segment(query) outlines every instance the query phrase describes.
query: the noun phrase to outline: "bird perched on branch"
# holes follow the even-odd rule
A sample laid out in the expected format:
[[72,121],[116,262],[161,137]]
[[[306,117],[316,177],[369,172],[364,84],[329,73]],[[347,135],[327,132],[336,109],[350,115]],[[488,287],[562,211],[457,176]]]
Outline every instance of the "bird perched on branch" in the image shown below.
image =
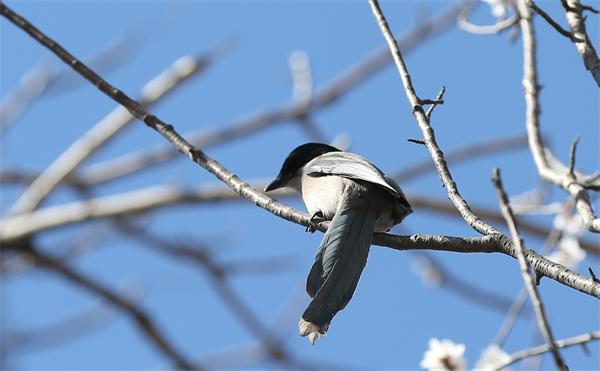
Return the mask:
[[286,158],[278,175],[264,190],[269,191],[283,187],[289,187],[301,193],[304,203],[311,216],[311,223],[306,230],[314,232],[316,223],[327,220],[332,221],[321,242],[314,262],[307,279],[306,289],[312,300],[300,319],[299,328],[300,336],[307,336],[312,345],[320,336],[325,335],[334,316],[348,304],[356,288],[367,259],[374,232],[384,232],[400,222],[413,211],[397,183],[388,177],[373,164],[361,156],[340,150],[330,145],[318,143],[307,143],[295,148]]

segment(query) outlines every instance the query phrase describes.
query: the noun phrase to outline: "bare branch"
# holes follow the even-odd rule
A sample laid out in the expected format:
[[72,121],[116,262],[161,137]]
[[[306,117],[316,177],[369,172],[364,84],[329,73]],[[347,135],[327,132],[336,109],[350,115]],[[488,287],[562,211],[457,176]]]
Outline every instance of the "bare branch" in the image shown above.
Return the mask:
[[525,249],[522,244],[522,240],[517,230],[512,209],[509,203],[508,197],[503,187],[499,169],[495,168],[492,181],[497,191],[502,213],[507,222],[516,250],[522,276],[532,302],[536,315],[538,326],[548,345],[551,351],[558,369],[566,371],[568,368],[564,362],[554,342],[554,338],[542,303],[534,280],[529,271],[529,265],[525,255]]
[[394,38],[385,18],[379,7],[378,1],[374,0],[369,0],[372,10],[391,52],[402,81],[407,98],[411,106],[418,125],[422,132],[429,151],[436,166],[442,182],[448,193],[450,199],[459,211],[467,223],[478,232],[484,235],[496,234],[499,233],[496,229],[479,219],[471,210],[465,199],[461,196],[449,170],[443,154],[436,141],[434,132],[422,107],[421,100],[417,95],[411,81],[411,78],[403,59],[398,45]]
[[[499,371],[516,362],[527,358],[537,356],[545,353],[551,351],[550,346],[546,344],[521,351],[515,353],[510,356],[510,359],[502,363],[493,365],[493,369]],[[564,348],[577,345],[582,345],[592,341],[600,339],[600,331],[595,331],[589,333],[561,340],[558,340],[554,343],[557,348]]]
[[577,39],[583,42],[575,42],[575,46],[580,55],[582,56],[585,67],[592,75],[599,87],[600,87],[600,60],[595,50],[587,33],[583,11],[593,9],[590,7],[582,5],[579,0],[560,0],[565,10],[567,22],[568,22],[571,30],[571,34]]
[[554,158],[544,144],[540,131],[540,125],[539,84],[537,74],[537,63],[535,31],[528,6],[522,1],[517,1],[517,8],[520,15],[520,24],[523,36],[524,68],[524,76],[523,81],[526,104],[526,124],[531,152],[539,174],[543,179],[559,186],[569,193],[576,201],[576,208],[587,229],[593,232],[600,232],[600,219],[596,217],[586,188],[574,177],[569,176],[568,170],[563,170],[557,166],[551,165]]
[[[106,94],[129,109],[132,114],[165,137],[169,141],[181,152],[187,155],[190,159],[209,171],[243,197],[275,215],[305,226],[309,225],[310,219],[308,215],[276,201],[253,188],[219,163],[188,142],[175,131],[173,127],[148,112],[139,104],[101,78],[64,49],[57,43],[49,38],[27,21],[0,2],[1,13],[16,25],[52,51]],[[504,236],[475,216],[457,190],[456,185],[449,174],[446,163],[425,118],[425,114],[414,94],[409,94],[419,123],[424,125],[424,134],[442,177],[451,198],[463,216],[474,228],[482,233],[489,232],[487,236],[478,239],[441,236],[412,236],[408,238],[376,233],[374,243],[399,249],[422,248],[467,252],[500,252],[516,257],[513,244]],[[544,258],[532,251],[528,251],[527,258],[532,260],[536,271],[580,291],[596,297],[600,297],[600,285],[593,282],[590,278],[582,276]],[[324,231],[328,225],[327,221],[316,225],[317,229]],[[4,226],[3,235],[11,231]],[[400,57],[399,50],[395,57]]]

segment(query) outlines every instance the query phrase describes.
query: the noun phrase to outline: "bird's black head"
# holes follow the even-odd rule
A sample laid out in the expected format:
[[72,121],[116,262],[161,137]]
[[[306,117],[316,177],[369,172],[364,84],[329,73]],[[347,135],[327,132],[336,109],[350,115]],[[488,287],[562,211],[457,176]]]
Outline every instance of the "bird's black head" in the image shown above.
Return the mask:
[[279,173],[273,182],[272,182],[265,188],[265,192],[280,188],[286,185],[289,180],[295,176],[299,169],[315,158],[325,153],[339,151],[341,150],[329,145],[320,143],[307,143],[297,147],[292,151],[290,153],[285,160]]

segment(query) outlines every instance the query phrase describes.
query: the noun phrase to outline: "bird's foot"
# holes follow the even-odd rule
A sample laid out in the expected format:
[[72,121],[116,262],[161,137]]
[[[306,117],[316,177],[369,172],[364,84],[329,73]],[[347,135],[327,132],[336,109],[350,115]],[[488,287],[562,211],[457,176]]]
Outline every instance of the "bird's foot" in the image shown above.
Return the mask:
[[299,334],[303,337],[307,337],[310,343],[314,346],[315,342],[322,336],[326,335],[329,325],[328,323],[321,326],[319,326],[311,322],[306,321],[301,317],[299,324]]
[[312,215],[308,225],[306,228],[306,232],[314,233],[317,229],[317,224],[325,220],[323,213],[321,211],[317,211]]

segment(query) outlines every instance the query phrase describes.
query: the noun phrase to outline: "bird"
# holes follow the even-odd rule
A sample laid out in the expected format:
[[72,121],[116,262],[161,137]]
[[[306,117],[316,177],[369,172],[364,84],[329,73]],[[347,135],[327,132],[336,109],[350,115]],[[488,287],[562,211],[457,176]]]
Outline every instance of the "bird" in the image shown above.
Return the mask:
[[348,304],[354,293],[367,260],[374,232],[387,232],[393,226],[402,222],[413,211],[399,185],[368,160],[356,154],[343,151],[325,143],[305,143],[292,150],[285,159],[277,176],[265,189],[265,193],[285,186],[300,193],[311,218],[306,231],[315,232],[318,222],[331,221],[321,241],[313,264],[307,277],[306,290],[312,300],[299,320],[299,333],[313,345],[319,337],[326,335],[333,317]]

